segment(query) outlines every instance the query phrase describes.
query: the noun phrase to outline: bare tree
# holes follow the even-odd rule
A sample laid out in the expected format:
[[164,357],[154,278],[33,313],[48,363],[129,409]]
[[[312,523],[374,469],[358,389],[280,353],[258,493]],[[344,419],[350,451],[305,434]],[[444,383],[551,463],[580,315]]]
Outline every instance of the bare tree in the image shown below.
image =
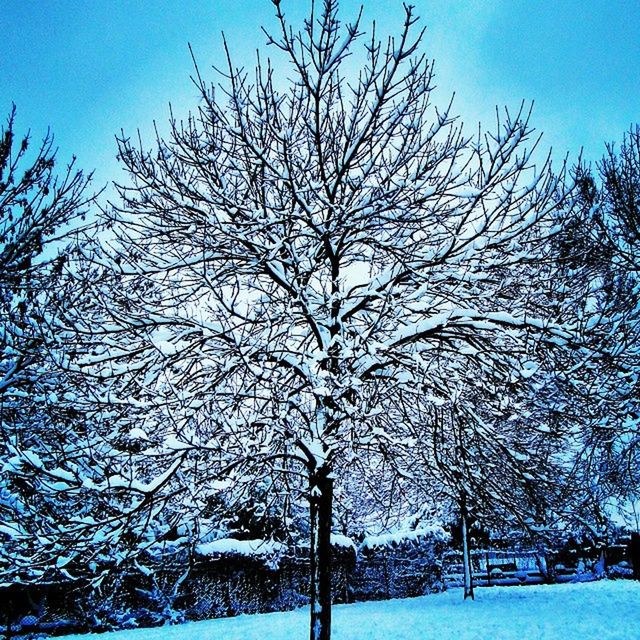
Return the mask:
[[[28,550],[38,545],[37,531],[30,526],[40,520],[28,517],[29,506],[40,506],[40,519],[45,519],[46,510],[39,498],[18,482],[9,469],[17,451],[53,444],[59,434],[57,427],[61,420],[69,420],[57,409],[57,399],[66,389],[52,356],[59,344],[56,309],[57,303],[63,296],[62,271],[69,252],[68,247],[93,198],[87,191],[91,177],[76,169],[74,160],[58,174],[53,137],[48,131],[37,148],[32,149],[30,134],[18,139],[14,129],[16,110],[14,105],[0,133],[0,459],[4,468],[0,485],[0,570],[8,579],[24,578],[23,569],[28,566],[36,570]],[[28,559],[22,564],[25,552]]]
[[640,128],[637,124],[625,133],[619,148],[611,144],[593,172],[583,166],[578,167],[577,174],[581,198],[582,244],[588,248],[579,258],[590,268],[591,286],[586,301],[596,343],[592,365],[592,386],[584,400],[592,413],[583,430],[583,448],[578,462],[593,502],[602,510],[602,515],[625,521],[629,529],[640,530],[640,497],[638,490],[640,459],[640,414],[637,397],[640,362],[638,346],[640,324],[638,271],[640,267],[640,254],[638,248],[640,225]]
[[[542,546],[557,523],[571,521],[574,501],[567,499],[567,484],[574,460],[571,454],[576,444],[567,406],[558,406],[552,377],[533,358],[548,358],[549,354],[543,342],[534,339],[529,343],[528,360],[522,369],[513,368],[510,376],[501,383],[497,375],[490,382],[473,367],[467,369],[465,359],[453,358],[459,366],[457,378],[451,377],[447,395],[426,396],[419,387],[411,394],[403,392],[391,410],[378,419],[388,424],[401,423],[407,436],[401,441],[402,453],[395,455],[396,473],[414,488],[409,497],[414,501],[430,502],[435,487],[439,487],[442,502],[452,505],[460,526],[464,580],[464,598],[473,597],[473,571],[469,530],[473,522],[505,535],[516,528]],[[549,416],[553,410],[562,413],[562,419],[553,422]],[[545,369],[554,364],[559,376],[562,372],[559,362],[547,362]]]
[[[144,438],[159,443],[149,454],[167,460],[164,481],[185,471],[197,483],[197,468],[212,478],[306,474],[310,507],[311,567],[311,639],[330,638],[330,543],[334,473],[362,451],[375,450],[393,457],[406,430],[400,424],[377,428],[374,418],[404,390],[447,398],[466,382],[459,362],[488,384],[523,369],[530,332],[561,345],[571,335],[542,296],[521,296],[530,265],[543,256],[546,239],[555,233],[551,214],[565,203],[562,176],[553,175],[548,159],[534,164],[528,111],[499,114],[495,131],[466,137],[448,110],[432,108],[433,65],[420,50],[423,32],[415,33],[415,10],[406,4],[400,35],[380,43],[374,27],[365,39],[359,22],[340,24],[336,0],[325,0],[296,33],[286,21],[280,0],[273,3],[280,31],[267,39],[276,50],[275,62],[258,58],[254,77],[233,66],[230,54],[219,85],[208,85],[196,67],[195,83],[201,95],[201,107],[183,123],[172,119],[168,138],[157,137],[153,153],[123,135],[119,153],[133,183],[120,188],[121,202],[109,211],[110,241],[90,254],[95,264],[112,278],[107,288],[96,281],[91,313],[70,314],[69,324],[91,347],[75,362],[105,383],[103,397],[122,402],[132,399],[153,417],[144,426]],[[352,56],[360,71],[349,74],[348,59]]]
[[35,366],[41,355],[43,312],[51,283],[64,258],[59,252],[69,240],[69,234],[85,216],[88,205],[92,199],[85,192],[91,177],[75,170],[75,158],[59,178],[55,174],[56,151],[53,145],[53,137],[48,131],[36,152],[30,158],[30,134],[16,142],[14,129],[15,105],[0,132],[0,295],[3,329],[0,339],[1,358],[0,369],[0,393],[4,399],[8,393],[32,388],[38,376]]

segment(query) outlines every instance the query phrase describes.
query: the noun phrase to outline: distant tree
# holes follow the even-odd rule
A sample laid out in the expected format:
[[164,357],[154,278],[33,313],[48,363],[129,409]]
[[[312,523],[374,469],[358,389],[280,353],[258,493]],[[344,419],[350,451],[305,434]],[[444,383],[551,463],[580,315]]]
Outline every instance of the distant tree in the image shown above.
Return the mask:
[[85,189],[92,177],[75,170],[75,158],[60,177],[56,176],[55,169],[56,154],[51,134],[47,133],[38,149],[30,156],[30,138],[28,134],[17,142],[14,131],[15,105],[0,132],[0,286],[3,329],[1,338],[0,392],[5,399],[8,393],[32,388],[38,381],[37,368],[33,368],[42,355],[43,331],[47,318],[43,311],[47,298],[56,295],[49,287],[65,258],[59,252],[79,220],[84,218],[90,199]]
[[640,260],[637,246],[640,241],[640,125],[637,125],[624,134],[619,153],[613,144],[607,145],[607,153],[597,165],[598,175],[602,185],[599,202],[601,227],[606,229],[610,243],[615,249],[617,259],[625,262],[629,267],[637,269]]
[[[86,192],[91,178],[75,168],[75,158],[58,176],[52,136],[48,131],[37,149],[32,149],[29,134],[19,139],[14,131],[15,105],[0,133],[0,463],[3,469],[0,491],[0,568],[6,578],[25,577],[23,570],[38,572],[38,565],[28,551],[38,544],[38,521],[45,521],[47,510],[36,493],[11,474],[11,461],[19,449],[61,447],[59,425],[69,422],[70,416],[57,408],[58,399],[67,389],[55,364],[54,352],[59,349],[60,338],[55,309],[65,296],[61,273],[67,258],[68,245],[93,198]],[[29,518],[29,510],[37,516]],[[28,559],[22,562],[25,552]]]
[[[520,371],[515,369],[509,383],[493,387],[489,395],[487,382],[463,376],[465,383],[455,401],[434,403],[416,396],[405,400],[402,415],[391,414],[387,419],[404,423],[410,435],[405,453],[399,460],[403,473],[416,488],[413,498],[428,501],[434,485],[439,486],[445,500],[451,504],[460,528],[465,582],[464,597],[473,597],[471,550],[469,529],[475,524],[506,537],[510,531],[517,530],[528,536],[540,551],[543,564],[546,546],[555,535],[558,523],[571,521],[573,504],[566,496],[574,458],[566,453],[574,449],[570,418],[552,419],[554,412],[563,414],[568,408],[557,406],[549,374],[543,370],[561,364],[549,358],[544,345],[531,342],[529,353],[531,358]],[[534,356],[541,360],[540,366],[535,363]]]
[[634,126],[624,136],[618,151],[612,143],[594,171],[586,167],[578,167],[578,179],[581,189],[583,232],[588,235],[589,249],[585,261],[591,266],[592,284],[588,302],[597,356],[592,364],[594,382],[587,399],[593,417],[585,428],[581,464],[585,485],[589,486],[594,500],[606,511],[615,511],[618,517],[626,517],[629,528],[640,529],[640,496],[638,489],[640,462],[640,407],[638,400],[640,373],[640,279],[640,127]]
[[121,202],[108,213],[109,240],[90,254],[98,270],[92,299],[72,307],[66,322],[81,344],[73,364],[99,380],[103,405],[131,403],[140,414],[138,461],[150,479],[139,485],[135,465],[117,475],[118,489],[140,495],[136,502],[155,515],[154,498],[179,485],[196,507],[223,486],[231,491],[268,478],[275,490],[286,490],[287,478],[306,476],[310,515],[311,579],[311,639],[330,638],[330,542],[334,480],[353,459],[370,451],[387,460],[403,452],[404,425],[374,419],[397,403],[402,392],[450,401],[473,380],[491,390],[523,369],[530,357],[531,334],[541,343],[564,344],[571,335],[544,293],[527,297],[531,265],[544,256],[548,238],[557,233],[551,215],[566,203],[562,174],[554,175],[547,159],[535,164],[527,111],[498,117],[496,131],[466,138],[448,111],[431,108],[433,66],[419,50],[423,32],[411,36],[417,18],[407,5],[400,35],[381,44],[374,31],[363,47],[360,71],[349,80],[347,61],[361,37],[360,20],[342,26],[334,0],[313,11],[299,34],[290,29],[278,0],[274,2],[281,33],[268,39],[278,52],[276,62],[258,60],[254,78],[233,66],[229,55],[221,86],[209,86],[195,69],[202,106],[184,122],[171,121],[171,133],[150,152],[123,136],[119,152],[133,183],[120,189]]

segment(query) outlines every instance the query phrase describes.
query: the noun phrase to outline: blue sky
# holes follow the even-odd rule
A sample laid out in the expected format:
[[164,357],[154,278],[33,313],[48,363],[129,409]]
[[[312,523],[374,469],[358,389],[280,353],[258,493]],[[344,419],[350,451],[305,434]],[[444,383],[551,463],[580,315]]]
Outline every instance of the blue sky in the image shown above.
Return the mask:
[[[167,121],[169,101],[180,114],[197,105],[197,94],[189,79],[192,69],[187,43],[192,43],[202,71],[222,62],[221,35],[224,30],[237,61],[250,65],[256,48],[265,46],[260,26],[275,27],[270,0],[2,0],[0,15],[0,113],[4,119],[13,100],[18,108],[18,131],[29,129],[39,138],[51,125],[63,160],[75,153],[83,169],[95,169],[98,185],[118,176],[114,135],[122,129],[132,134],[139,128],[148,133],[153,120]],[[517,107],[522,99],[536,101],[532,122],[558,157],[569,151],[573,160],[582,146],[588,159],[600,158],[606,141],[619,140],[630,124],[640,121],[640,6],[636,0],[413,0],[427,32],[423,47],[429,57],[435,58],[438,89],[436,101],[443,104],[455,89],[457,110],[468,127],[474,128],[479,120],[490,124],[495,104]],[[403,20],[400,0],[365,2],[365,27],[375,18],[382,33],[395,33]],[[302,0],[283,0],[284,11],[298,22],[310,4]],[[354,15],[361,2],[345,0],[340,4],[344,19]]]

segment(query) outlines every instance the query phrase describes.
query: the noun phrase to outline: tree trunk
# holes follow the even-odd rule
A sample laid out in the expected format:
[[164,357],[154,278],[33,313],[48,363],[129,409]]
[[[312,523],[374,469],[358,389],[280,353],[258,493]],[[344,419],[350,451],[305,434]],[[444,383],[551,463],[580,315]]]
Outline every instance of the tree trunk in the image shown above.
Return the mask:
[[310,472],[310,570],[311,574],[310,597],[311,616],[310,621],[310,640],[330,640],[331,626],[331,545],[330,541],[332,518],[333,479],[328,476],[327,468],[321,468]]
[[464,581],[464,597],[465,601],[469,597],[474,600],[473,576],[472,573],[472,565],[468,537],[468,531],[466,507],[463,506],[462,511],[461,525],[462,529],[463,555]]
[[557,581],[557,577],[555,567],[555,559],[553,553],[548,550],[544,547],[541,547],[536,554],[536,561],[544,582],[546,584],[555,584]]

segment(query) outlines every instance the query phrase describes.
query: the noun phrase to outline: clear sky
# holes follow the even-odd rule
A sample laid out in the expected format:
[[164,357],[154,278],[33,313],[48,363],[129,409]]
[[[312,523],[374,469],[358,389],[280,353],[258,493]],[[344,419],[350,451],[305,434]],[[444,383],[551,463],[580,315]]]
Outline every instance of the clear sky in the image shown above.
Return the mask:
[[[56,136],[62,160],[76,154],[83,169],[95,169],[99,185],[118,176],[114,135],[122,129],[132,134],[139,128],[148,133],[153,120],[167,121],[169,101],[180,114],[197,105],[197,94],[189,79],[192,69],[187,43],[192,43],[202,71],[222,62],[221,35],[224,30],[237,61],[250,65],[256,48],[265,46],[260,26],[275,27],[271,0],[0,0],[0,113],[4,119],[14,101],[18,109],[17,128],[40,137],[49,125]],[[428,31],[423,46],[428,56],[435,59],[438,89],[436,101],[443,104],[455,89],[457,110],[469,127],[491,120],[495,104],[517,107],[522,99],[536,101],[532,122],[558,157],[569,151],[573,160],[582,146],[588,159],[600,158],[606,141],[619,140],[631,123],[640,122],[640,0],[412,0]],[[403,16],[401,0],[365,0],[365,27],[375,18],[382,33],[397,33]],[[305,0],[282,0],[283,9],[298,24],[311,4]],[[343,0],[340,11],[346,20],[354,15],[362,2]]]

